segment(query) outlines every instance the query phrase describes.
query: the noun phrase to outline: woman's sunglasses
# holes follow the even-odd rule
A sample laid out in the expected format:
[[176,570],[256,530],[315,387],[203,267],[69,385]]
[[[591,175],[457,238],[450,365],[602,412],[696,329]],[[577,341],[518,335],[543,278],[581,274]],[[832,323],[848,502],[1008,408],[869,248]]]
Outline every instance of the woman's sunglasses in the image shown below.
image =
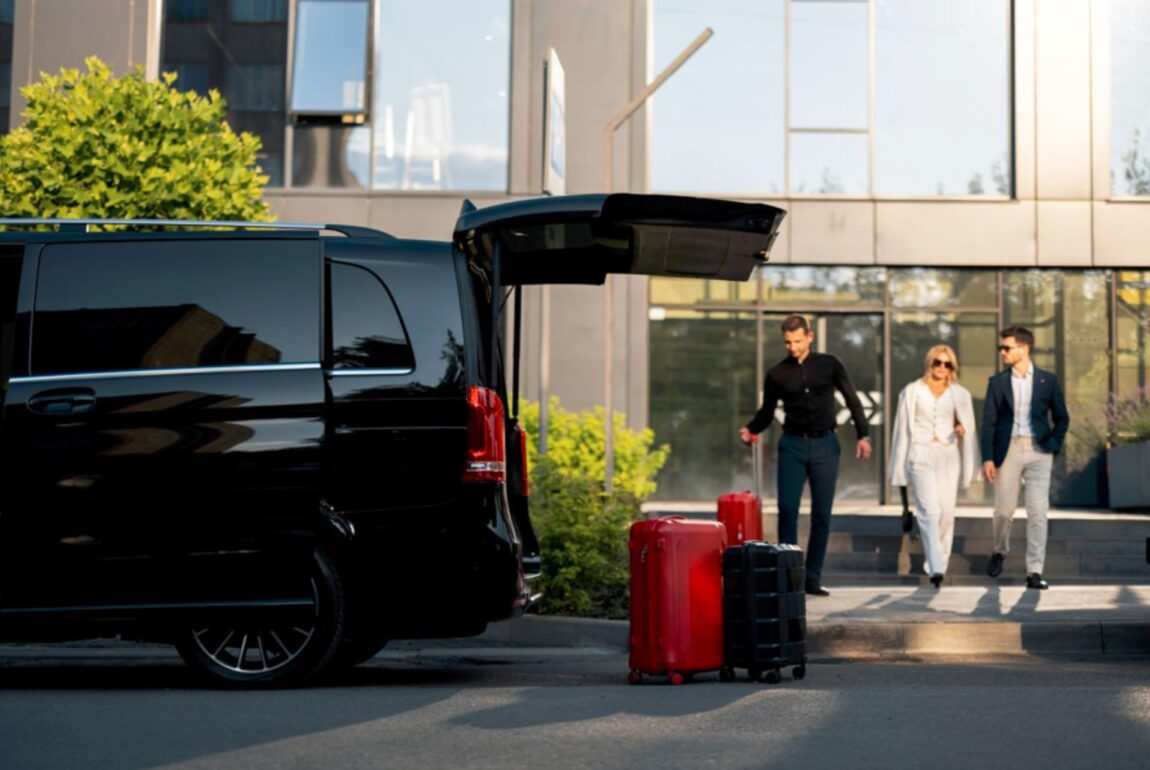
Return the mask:
[[945,361],[937,359],[933,359],[932,363],[932,367],[937,367],[942,366],[949,370],[954,370],[954,364],[950,361]]

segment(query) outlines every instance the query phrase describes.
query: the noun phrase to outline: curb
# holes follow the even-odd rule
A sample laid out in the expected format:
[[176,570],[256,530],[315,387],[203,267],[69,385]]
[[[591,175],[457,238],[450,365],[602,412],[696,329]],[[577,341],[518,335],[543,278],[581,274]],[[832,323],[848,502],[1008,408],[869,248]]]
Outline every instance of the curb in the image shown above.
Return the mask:
[[[1150,622],[1124,621],[1063,620],[1018,622],[976,621],[949,623],[909,622],[808,622],[808,654],[814,657],[847,658],[879,658],[897,656],[938,655],[990,656],[1044,654],[1083,655],[1119,655],[1150,654]],[[629,647],[629,621],[531,615],[519,619],[492,624],[480,638],[527,646],[572,647],[605,647],[626,651]]]

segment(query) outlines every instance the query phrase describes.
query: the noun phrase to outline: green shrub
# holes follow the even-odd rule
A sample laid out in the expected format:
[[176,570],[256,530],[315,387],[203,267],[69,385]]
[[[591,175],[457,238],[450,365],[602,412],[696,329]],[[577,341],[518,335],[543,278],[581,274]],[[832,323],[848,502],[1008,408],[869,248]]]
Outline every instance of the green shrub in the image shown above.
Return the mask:
[[526,404],[520,413],[528,438],[532,520],[539,538],[543,563],[541,612],[619,618],[628,616],[628,535],[630,525],[641,517],[640,502],[656,490],[654,478],[668,457],[668,446],[655,447],[652,430],[634,431],[625,427],[625,415],[614,414],[615,463],[612,495],[604,493],[605,446],[604,411],[601,407],[580,413],[565,411],[553,397],[548,408],[547,454],[538,455],[539,404]]
[[66,68],[20,90],[29,103],[22,114],[25,123],[0,139],[0,215],[7,217],[84,218],[143,218],[270,221],[268,205],[260,198],[267,179],[255,164],[261,141],[249,133],[235,134],[224,120],[225,104],[215,90],[204,97],[174,89],[175,74],[166,73],[157,81],[146,81],[141,68],[117,78],[99,58],[86,58],[88,73]]

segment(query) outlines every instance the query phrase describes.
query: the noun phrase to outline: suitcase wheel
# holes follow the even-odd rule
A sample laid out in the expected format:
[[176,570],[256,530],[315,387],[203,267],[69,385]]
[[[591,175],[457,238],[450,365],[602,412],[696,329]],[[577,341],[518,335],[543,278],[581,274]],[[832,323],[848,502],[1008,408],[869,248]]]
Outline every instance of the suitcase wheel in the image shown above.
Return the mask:
[[669,681],[671,685],[680,685],[684,683],[684,676],[680,673],[675,671],[671,671],[669,675]]
[[794,668],[792,672],[794,679],[799,680],[803,679],[806,674],[806,665],[799,665]]
[[736,677],[733,668],[729,667],[725,667],[719,670],[720,682],[734,682]]
[[781,680],[781,675],[779,669],[772,669],[764,674],[763,681],[764,681],[770,684],[778,684]]
[[628,675],[628,684],[633,685],[641,684],[643,680],[642,675],[639,671],[635,670],[631,670]]

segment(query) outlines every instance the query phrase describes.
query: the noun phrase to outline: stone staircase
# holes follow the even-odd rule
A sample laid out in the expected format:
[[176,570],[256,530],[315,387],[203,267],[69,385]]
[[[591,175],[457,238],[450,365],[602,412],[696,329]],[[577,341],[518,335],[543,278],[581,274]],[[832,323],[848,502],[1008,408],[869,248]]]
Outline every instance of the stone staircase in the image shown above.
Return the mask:
[[[1150,535],[1150,514],[1120,514],[1104,510],[1058,511],[1050,513],[1045,576],[1054,584],[1150,584],[1150,565],[1147,561],[1147,539]],[[822,581],[829,586],[906,585],[926,584],[922,548],[916,532],[904,536],[901,530],[900,506],[836,506]],[[947,572],[948,585],[1019,585],[1025,582],[1026,517],[1021,509],[1013,522],[1010,548],[1001,577],[994,581],[984,573],[992,547],[992,509],[984,507],[960,507],[956,519],[953,549]],[[714,518],[714,509],[705,505],[672,505],[648,504],[648,516],[673,514],[702,518]],[[772,540],[777,529],[772,500],[764,504],[764,538]],[[800,516],[800,545],[806,546],[810,517]]]

